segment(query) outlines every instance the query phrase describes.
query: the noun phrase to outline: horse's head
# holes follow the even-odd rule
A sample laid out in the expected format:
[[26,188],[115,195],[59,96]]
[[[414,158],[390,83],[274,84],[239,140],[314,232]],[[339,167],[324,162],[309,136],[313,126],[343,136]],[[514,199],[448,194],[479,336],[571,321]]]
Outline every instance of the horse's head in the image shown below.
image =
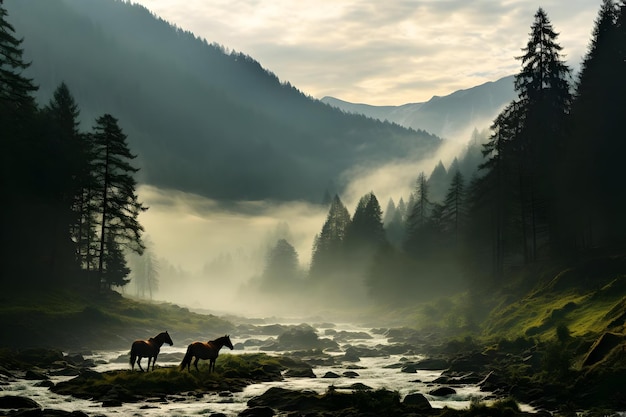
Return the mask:
[[164,343],[168,343],[171,347],[173,344],[173,342],[168,332],[167,331],[163,333],[162,332],[163,337],[163,341]]
[[224,345],[230,348],[230,350],[234,350],[232,349],[234,348],[230,339],[229,335],[225,335],[223,339],[224,339]]

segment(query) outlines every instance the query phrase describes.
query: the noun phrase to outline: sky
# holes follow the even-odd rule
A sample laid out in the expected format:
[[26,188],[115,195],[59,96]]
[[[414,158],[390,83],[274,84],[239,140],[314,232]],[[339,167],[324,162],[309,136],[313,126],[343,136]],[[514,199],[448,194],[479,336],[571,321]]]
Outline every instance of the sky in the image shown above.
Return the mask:
[[563,48],[564,58],[571,67],[576,67],[586,52],[596,17],[601,4],[601,0],[544,0],[540,2],[522,0],[288,0],[131,0],[143,5],[159,17],[212,43],[249,55],[284,82],[289,82],[304,93],[318,99],[331,96],[350,102],[378,105],[397,105],[426,101],[435,95],[441,96],[517,73],[521,62],[515,59],[527,42],[534,15],[539,7],[543,8],[559,36],[558,41]]

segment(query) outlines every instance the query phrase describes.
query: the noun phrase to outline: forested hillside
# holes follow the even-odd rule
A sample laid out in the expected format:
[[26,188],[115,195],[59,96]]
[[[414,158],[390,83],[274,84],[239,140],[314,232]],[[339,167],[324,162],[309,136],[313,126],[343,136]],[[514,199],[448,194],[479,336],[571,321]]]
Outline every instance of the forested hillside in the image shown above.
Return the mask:
[[419,159],[436,149],[441,140],[433,135],[356,115],[349,115],[306,96],[288,83],[280,80],[251,57],[201,39],[154,16],[142,6],[116,0],[67,0],[51,2],[47,0],[7,0],[5,4],[16,33],[23,38],[24,59],[32,64],[25,73],[39,88],[36,96],[40,102],[47,102],[58,85],[65,81],[81,109],[81,119],[86,128],[92,127],[95,117],[105,112],[115,114],[128,135],[131,150],[138,154],[139,180],[144,183],[193,192],[217,199],[303,199],[319,203],[330,181],[336,183],[342,172],[357,164],[374,165],[396,158]]
[[[410,195],[388,203],[384,212],[374,193],[365,194],[352,214],[336,195],[314,244],[309,276],[315,283],[332,282],[335,287],[352,291],[364,282],[371,298],[394,306],[463,291],[503,290],[519,284],[515,278],[522,271],[528,271],[525,285],[532,286],[545,265],[563,270],[569,266],[589,259],[621,257],[626,243],[626,222],[622,213],[626,197],[622,172],[616,170],[626,151],[621,136],[621,109],[626,108],[626,84],[617,71],[625,69],[626,7],[606,0],[600,10],[590,48],[579,74],[575,75],[564,61],[556,32],[545,11],[540,8],[534,16],[529,39],[520,58],[521,68],[514,78],[516,96],[493,121],[487,140],[468,148],[467,154],[446,167],[440,163],[429,175],[420,172]],[[478,171],[468,170],[473,165]]]

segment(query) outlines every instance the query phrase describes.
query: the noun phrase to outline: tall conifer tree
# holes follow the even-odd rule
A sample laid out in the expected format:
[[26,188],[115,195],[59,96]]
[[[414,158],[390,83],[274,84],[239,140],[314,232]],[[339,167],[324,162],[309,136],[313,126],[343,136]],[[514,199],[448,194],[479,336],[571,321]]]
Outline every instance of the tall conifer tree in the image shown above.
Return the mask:
[[145,248],[141,238],[143,229],[138,220],[138,215],[147,208],[140,203],[136,194],[136,182],[133,176],[137,171],[130,163],[136,156],[131,153],[126,142],[126,137],[113,116],[106,114],[97,119],[93,134],[94,154],[94,165],[101,195],[99,232],[100,244],[98,254],[98,271],[102,285],[109,287],[113,285],[122,285],[126,283],[127,270],[120,245],[141,254]]
[[344,254],[343,245],[346,232],[351,220],[348,211],[337,194],[333,199],[325,222],[319,235],[315,238],[310,269],[310,275],[317,279],[326,277],[330,274],[335,273],[342,263],[342,258]]
[[7,273],[0,276],[0,282],[5,282],[12,275],[8,271],[25,273],[25,269],[35,270],[37,265],[44,260],[33,238],[38,233],[37,213],[33,212],[34,204],[39,197],[33,172],[33,154],[35,133],[33,127],[35,123],[36,106],[32,93],[38,89],[30,79],[24,76],[22,72],[30,66],[23,59],[20,39],[16,38],[14,29],[8,20],[8,13],[0,0],[0,141],[2,148],[0,155],[0,194],[4,197],[0,209],[0,264]]

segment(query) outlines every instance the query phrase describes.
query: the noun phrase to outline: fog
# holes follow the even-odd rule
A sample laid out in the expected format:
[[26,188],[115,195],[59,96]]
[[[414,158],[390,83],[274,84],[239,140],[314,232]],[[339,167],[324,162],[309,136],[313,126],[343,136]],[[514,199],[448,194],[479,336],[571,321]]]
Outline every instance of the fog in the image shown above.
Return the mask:
[[[302,297],[281,297],[259,293],[255,286],[265,267],[268,254],[280,238],[287,240],[296,250],[303,279],[308,270],[315,237],[322,229],[329,207],[300,201],[284,202],[261,201],[237,202],[216,201],[194,194],[142,185],[138,189],[139,199],[150,208],[138,218],[144,227],[149,250],[159,261],[158,289],[153,292],[152,298],[218,314],[233,313],[251,316],[263,316],[296,314],[293,308],[304,309],[311,315],[319,314],[325,306],[318,306],[310,288],[303,289]],[[384,210],[390,197],[397,203],[401,197],[407,201],[419,173],[424,171],[428,175],[440,160],[448,167],[453,158],[461,153],[466,144],[460,140],[448,140],[435,154],[418,161],[389,163],[375,167],[356,167],[345,173],[340,183],[347,184],[340,197],[352,216],[359,199],[366,193],[374,192]],[[364,286],[343,288],[361,302],[366,295]],[[133,281],[123,291],[130,296],[137,292]],[[324,293],[336,290],[325,288]]]

